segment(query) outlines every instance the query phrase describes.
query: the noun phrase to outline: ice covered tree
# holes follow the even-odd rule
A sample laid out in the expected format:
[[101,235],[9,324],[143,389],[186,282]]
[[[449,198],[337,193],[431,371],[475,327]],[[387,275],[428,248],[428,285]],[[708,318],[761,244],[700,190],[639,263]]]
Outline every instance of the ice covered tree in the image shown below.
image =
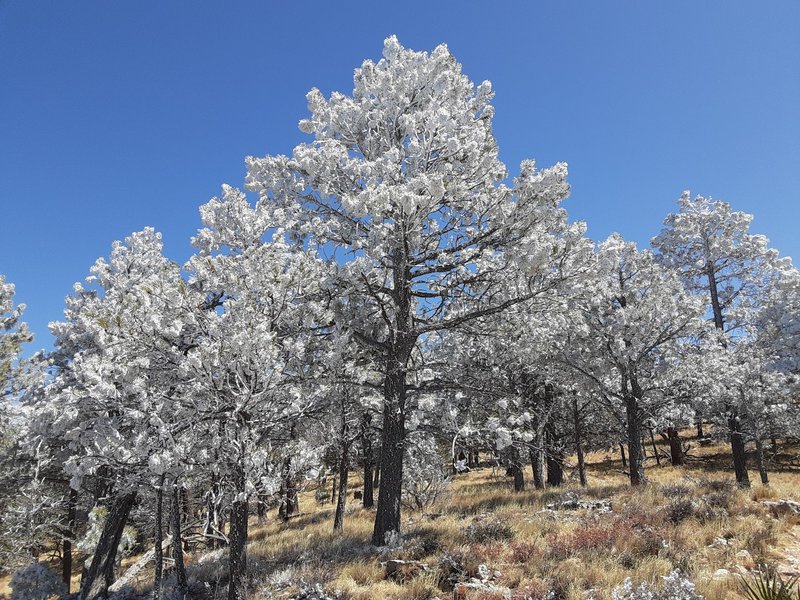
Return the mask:
[[[327,100],[317,88],[307,94],[311,115],[299,124],[314,140],[298,145],[291,155],[248,158],[247,186],[260,194],[259,205],[269,209],[294,236],[338,261],[338,295],[357,299],[358,312],[346,322],[357,342],[373,351],[382,369],[384,398],[380,489],[372,542],[383,545],[387,533],[399,531],[403,459],[405,445],[409,363],[418,341],[435,332],[452,328],[483,315],[498,312],[539,292],[536,277],[554,270],[567,245],[563,233],[569,229],[560,203],[568,193],[565,164],[539,171],[531,161],[525,162],[513,186],[504,185],[507,175],[492,132],[491,84],[474,85],[461,71],[461,67],[443,44],[429,54],[406,49],[393,37],[386,39],[381,61],[366,60],[355,72],[353,94],[334,93]],[[515,262],[525,269],[531,281],[509,292],[504,283]]]
[[615,233],[598,247],[598,277],[590,300],[576,307],[575,326],[571,344],[564,347],[564,360],[594,387],[598,398],[613,413],[622,415],[626,434],[631,485],[637,485],[645,482],[641,441],[645,421],[658,415],[670,401],[669,391],[686,342],[700,332],[701,301],[686,292],[675,274],[659,265],[650,251],[638,249]]
[[15,285],[7,283],[4,276],[0,273],[0,395],[0,401],[4,402],[19,388],[15,379],[19,371],[18,360],[24,343],[32,341],[32,337],[26,324],[19,320],[25,308],[24,304],[15,305],[14,301]]
[[212,199],[200,209],[204,226],[192,241],[199,251],[186,265],[190,272],[189,287],[206,298],[205,309],[198,314],[196,337],[181,367],[181,374],[192,381],[195,433],[204,437],[207,452],[217,461],[217,478],[223,483],[231,500],[229,546],[229,598],[239,600],[246,596],[246,546],[249,497],[255,490],[275,486],[269,444],[279,432],[284,438],[296,420],[314,410],[325,389],[306,385],[314,379],[315,337],[308,334],[331,319],[326,313],[329,296],[319,291],[328,278],[323,263],[317,259],[313,250],[305,251],[288,244],[280,228],[285,222],[261,203],[253,207],[241,191],[225,186],[222,197]]
[[33,434],[63,465],[73,491],[91,488],[96,501],[108,502],[107,516],[88,571],[81,584],[81,597],[92,598],[105,594],[113,581],[116,551],[128,517],[141,487],[152,483],[154,477],[170,474],[170,484],[186,467],[186,460],[194,453],[182,404],[184,389],[177,374],[192,306],[195,302],[181,277],[179,266],[163,257],[160,234],[148,228],[114,244],[110,258],[97,260],[85,285],[77,284],[74,295],[67,300],[66,320],[50,327],[56,337],[56,348],[50,359],[54,370],[52,379],[30,398],[38,418]]
[[[748,336],[759,309],[783,272],[790,270],[790,260],[779,258],[778,251],[769,247],[766,236],[749,233],[753,215],[738,211],[733,211],[728,203],[701,196],[692,197],[685,191],[678,201],[679,211],[665,217],[663,230],[652,241],[661,263],[678,271],[688,290],[704,300],[709,316],[719,334],[719,352],[725,352],[727,348]],[[723,410],[725,423],[729,431],[737,483],[744,486],[750,485],[747,475],[739,412],[734,404]],[[726,373],[708,373],[713,377],[726,378]]]

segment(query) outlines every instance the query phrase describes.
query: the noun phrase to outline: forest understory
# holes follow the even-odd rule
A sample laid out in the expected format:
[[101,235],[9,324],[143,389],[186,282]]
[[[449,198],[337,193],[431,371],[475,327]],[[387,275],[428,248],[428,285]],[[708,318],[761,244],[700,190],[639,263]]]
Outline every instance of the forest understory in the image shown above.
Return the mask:
[[[248,544],[249,598],[258,599],[418,600],[440,598],[473,600],[561,598],[572,600],[612,598],[612,591],[630,577],[635,587],[644,581],[659,589],[665,576],[677,569],[709,600],[745,598],[743,583],[765,573],[776,573],[786,581],[800,574],[800,518],[790,501],[800,501],[800,444],[782,441],[769,453],[770,485],[741,489],[732,481],[726,445],[719,443],[702,446],[692,443],[685,466],[669,466],[668,445],[659,439],[660,468],[651,449],[648,459],[648,485],[632,488],[618,453],[598,452],[587,454],[587,487],[578,485],[574,457],[567,460],[567,481],[563,486],[515,492],[505,469],[482,462],[479,468],[455,476],[433,505],[405,513],[401,540],[384,548],[369,544],[375,511],[363,509],[351,490],[360,490],[357,475],[351,489],[342,533],[333,532],[334,505],[320,501],[313,483],[300,495],[300,513],[285,523],[273,509],[260,517],[251,514]],[[226,598],[227,557],[225,548],[209,551],[196,544],[184,555],[191,599]],[[117,597],[146,598],[152,595],[153,567],[150,561]],[[121,575],[142,559],[140,554],[127,557],[121,564]],[[77,557],[72,589],[78,590],[81,559]],[[0,593],[11,594],[5,577]]]

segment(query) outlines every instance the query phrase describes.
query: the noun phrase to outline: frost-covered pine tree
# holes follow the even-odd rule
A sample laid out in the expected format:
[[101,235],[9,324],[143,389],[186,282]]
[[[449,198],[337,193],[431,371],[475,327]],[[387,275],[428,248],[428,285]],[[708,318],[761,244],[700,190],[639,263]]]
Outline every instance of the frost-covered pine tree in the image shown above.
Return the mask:
[[655,418],[671,401],[670,390],[687,341],[702,331],[702,302],[685,291],[676,274],[658,265],[651,251],[637,249],[634,243],[625,241],[617,234],[613,234],[598,248],[598,276],[591,299],[577,308],[572,344],[564,346],[564,360],[596,390],[599,400],[607,405],[610,411],[623,413],[629,456],[630,482],[634,486],[645,482],[641,441],[645,420]]
[[259,203],[279,218],[293,235],[339,262],[336,284],[340,296],[358,299],[359,314],[347,324],[357,342],[373,351],[382,371],[384,400],[380,490],[372,542],[383,545],[387,534],[399,531],[403,461],[406,433],[409,360],[420,338],[506,308],[536,293],[524,285],[509,294],[504,282],[517,262],[532,278],[552,270],[566,246],[560,238],[568,227],[560,203],[568,194],[565,164],[539,171],[531,161],[525,162],[513,188],[504,184],[508,171],[498,159],[497,145],[492,132],[492,88],[488,81],[475,87],[443,44],[429,54],[405,49],[394,36],[386,39],[381,61],[366,60],[355,72],[353,94],[334,93],[327,100],[317,88],[307,94],[311,116],[299,124],[314,140],[297,146],[291,156],[248,158],[247,186],[260,194]]
[[[719,335],[718,352],[723,352],[749,336],[757,314],[774,286],[784,273],[791,269],[791,261],[781,258],[765,236],[749,233],[753,215],[738,211],[733,211],[728,203],[701,196],[691,197],[687,190],[678,200],[679,211],[665,217],[663,230],[651,241],[662,264],[677,270],[688,290],[704,300],[709,315]],[[740,419],[735,403],[726,406],[723,402],[722,414],[709,416],[716,417],[728,428],[737,483],[742,486],[749,486]],[[709,377],[719,378],[724,385],[725,372],[708,373]]]

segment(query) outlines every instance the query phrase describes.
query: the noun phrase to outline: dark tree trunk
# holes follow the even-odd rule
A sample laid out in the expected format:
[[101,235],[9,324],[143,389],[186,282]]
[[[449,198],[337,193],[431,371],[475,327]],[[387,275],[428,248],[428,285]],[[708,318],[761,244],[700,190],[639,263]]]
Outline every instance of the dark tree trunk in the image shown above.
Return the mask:
[[246,484],[244,471],[241,464],[235,464],[233,468],[234,498],[230,515],[229,554],[229,577],[228,600],[247,600],[246,588],[247,562],[246,548],[248,529],[248,502],[246,494]]
[[156,492],[155,521],[154,536],[154,569],[153,592],[154,600],[159,600],[161,596],[163,575],[163,490],[165,479],[165,475],[161,475],[159,483]]
[[548,453],[547,460],[547,486],[561,486],[563,482],[563,452],[559,449],[554,449]]
[[697,438],[699,439],[704,437],[703,424],[703,419],[701,415],[698,415],[696,422],[696,426]]
[[582,445],[582,419],[581,419],[577,396],[573,394],[573,418],[574,440],[577,458],[580,484],[583,488],[587,486],[587,482],[585,468],[585,460]]
[[374,459],[373,455],[372,440],[370,433],[371,417],[370,413],[365,412],[362,421],[362,426],[361,437],[363,457],[363,487],[362,504],[364,508],[372,508],[374,504],[373,472],[373,463]]
[[387,540],[387,534],[400,531],[401,505],[403,466],[405,442],[406,357],[387,361],[388,367],[384,385],[384,405],[380,468],[381,472],[381,479],[372,540],[373,545],[384,545]]
[[634,487],[645,483],[643,454],[641,440],[641,421],[638,402],[634,396],[629,394],[626,398],[626,423],[628,442],[628,455],[630,482]]
[[657,447],[654,434],[652,429],[649,429],[650,438],[654,456],[656,460],[657,466],[661,465],[660,459],[660,455]]
[[679,466],[684,464],[683,449],[678,430],[673,427],[669,427],[667,431],[668,440],[669,440],[671,463],[674,466]]
[[332,504],[335,504],[337,500],[337,475],[334,471],[332,478],[331,501]]
[[281,503],[279,509],[279,517],[284,521],[288,521],[289,518],[299,513],[299,503],[296,482],[291,470],[291,457],[285,457],[283,464],[283,475],[280,492],[281,498]]
[[730,438],[736,482],[739,487],[750,487],[750,482],[746,466],[746,456],[743,436],[741,432],[739,418],[735,415],[731,415],[728,420],[728,425],[730,433]]
[[524,475],[522,467],[522,462],[519,449],[515,446],[511,446],[508,450],[508,465],[510,473],[513,478],[513,486],[514,492],[520,492],[524,491],[525,487]]
[[[348,489],[348,463],[349,447],[345,440],[342,447],[339,464],[339,493],[336,508],[333,528],[335,532],[342,532]],[[343,439],[347,434],[347,429],[345,426]]]
[[72,572],[72,540],[74,539],[77,519],[77,506],[78,492],[70,487],[68,498],[67,515],[67,528],[64,534],[62,545],[62,579],[67,588],[67,592],[70,592]]
[[757,464],[761,482],[765,486],[769,485],[768,473],[765,462],[763,442],[760,437],[756,437],[756,452]]
[[623,468],[627,468],[627,462],[624,445],[621,441],[619,444],[622,466]]
[[109,508],[106,520],[90,566],[81,583],[81,588],[79,596],[81,600],[93,600],[107,595],[109,586],[113,584],[117,550],[131,509],[136,499],[136,493],[128,493],[117,497]]
[[181,597],[185,599],[188,589],[187,580],[184,562],[181,529],[180,487],[178,486],[177,482],[173,482],[171,497],[171,519],[172,541],[172,557],[174,561],[175,571],[177,583],[177,589]]
[[532,446],[529,451],[529,456],[531,464],[532,473],[532,477],[535,489],[544,489],[545,483],[543,452],[540,447]]
[[379,489],[380,485],[380,454],[378,460],[375,464],[373,480],[373,489]]

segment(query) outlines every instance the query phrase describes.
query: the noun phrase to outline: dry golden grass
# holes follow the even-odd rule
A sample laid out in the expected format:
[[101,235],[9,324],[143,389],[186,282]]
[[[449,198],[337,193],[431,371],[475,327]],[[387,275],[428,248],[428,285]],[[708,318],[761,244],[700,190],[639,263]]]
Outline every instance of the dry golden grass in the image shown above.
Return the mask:
[[[405,511],[403,524],[404,544],[395,550],[379,549],[370,545],[374,513],[350,499],[343,533],[332,532],[333,508],[316,504],[312,491],[300,497],[303,514],[283,524],[271,513],[265,523],[252,522],[248,548],[254,598],[291,598],[301,581],[317,583],[344,600],[418,600],[452,597],[453,571],[462,579],[476,576],[482,564],[496,573],[492,583],[514,591],[513,598],[540,598],[553,589],[559,598],[583,600],[590,589],[598,600],[610,599],[611,590],[626,578],[659,584],[661,577],[677,568],[687,572],[707,600],[733,600],[739,597],[736,579],[761,564],[775,564],[782,559],[783,540],[798,518],[773,518],[761,503],[764,499],[798,498],[800,469],[783,466],[770,471],[770,487],[762,487],[753,471],[753,487],[744,491],[734,487],[724,444],[692,448],[690,461],[683,467],[656,466],[652,458],[647,461],[649,485],[634,489],[629,486],[616,453],[591,453],[588,457],[589,486],[583,490],[572,481],[563,487],[514,493],[502,469],[483,468],[455,478],[447,495],[425,513]],[[211,597],[220,597],[225,581],[224,553],[219,558],[198,562],[199,556],[190,557],[190,579],[211,584]],[[545,510],[547,503],[557,502],[565,492],[575,492],[587,499],[611,498],[612,512]],[[428,570],[410,569],[388,579],[381,563],[390,558],[421,561]],[[783,448],[784,465],[797,460],[798,448]],[[495,597],[497,593],[469,591],[468,599]],[[730,572],[729,576],[714,575],[722,568]]]

